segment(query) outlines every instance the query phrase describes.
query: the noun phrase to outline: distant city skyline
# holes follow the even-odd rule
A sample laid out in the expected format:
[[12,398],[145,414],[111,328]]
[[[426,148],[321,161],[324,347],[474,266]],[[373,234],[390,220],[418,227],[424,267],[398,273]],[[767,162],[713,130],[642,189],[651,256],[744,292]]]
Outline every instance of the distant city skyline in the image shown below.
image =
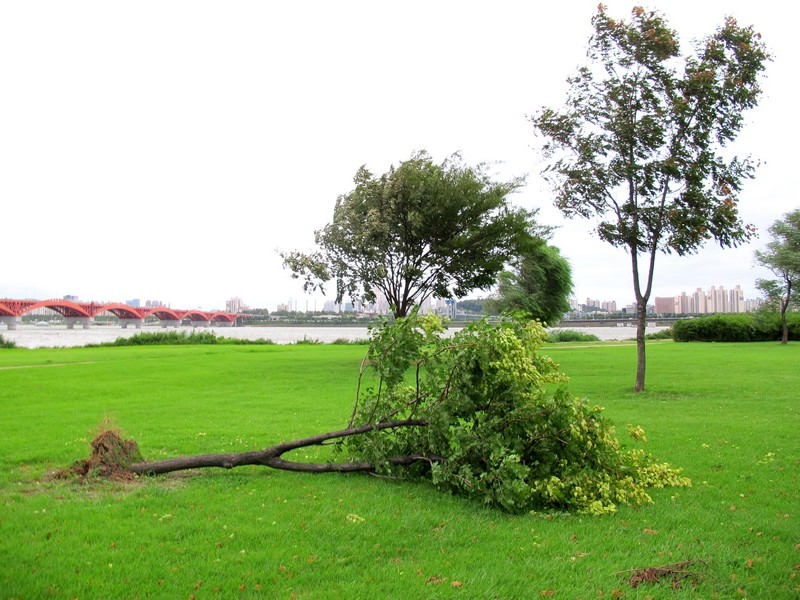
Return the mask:
[[[689,294],[683,289],[673,295],[652,295],[648,302],[658,313],[699,314],[718,312],[745,312],[756,308],[762,303],[762,298],[745,298],[744,289],[739,283],[728,289],[723,285],[713,284],[704,289],[699,287]],[[297,312],[347,312],[355,310],[381,314],[389,313],[389,303],[379,295],[375,303],[363,306],[348,299],[338,304],[327,298],[292,297],[271,306],[259,306],[251,304],[241,297],[232,295],[217,306],[186,305],[179,308],[184,309],[197,309],[237,313],[250,309]],[[18,297],[13,299],[28,299],[45,300],[53,298],[61,298],[78,302],[94,302],[103,304],[113,302],[119,302],[135,307],[173,306],[169,301],[133,298],[124,300],[112,298],[82,298],[76,295],[67,294],[62,296],[33,298]],[[616,300],[587,297],[583,303],[573,294],[569,299],[571,310],[582,310],[582,307],[593,307],[610,313],[635,310],[635,302],[621,303]],[[439,305],[449,299],[429,298],[422,303],[426,308],[440,310]],[[489,294],[474,294],[468,297],[485,297]],[[673,310],[668,310],[668,301]]]
[[[763,298],[745,298],[744,288],[738,283],[732,288],[727,289],[722,285],[713,284],[704,289],[698,286],[693,292],[689,293],[683,290],[673,295],[667,296],[651,296],[648,302],[648,307],[652,307],[657,314],[696,314],[749,312],[758,308],[763,302]],[[620,312],[623,308],[629,311],[637,309],[634,302],[621,306],[612,300],[600,300],[587,297],[585,303],[580,303],[573,295],[570,299],[570,304],[573,310],[579,310],[589,308],[601,309],[608,312]]]

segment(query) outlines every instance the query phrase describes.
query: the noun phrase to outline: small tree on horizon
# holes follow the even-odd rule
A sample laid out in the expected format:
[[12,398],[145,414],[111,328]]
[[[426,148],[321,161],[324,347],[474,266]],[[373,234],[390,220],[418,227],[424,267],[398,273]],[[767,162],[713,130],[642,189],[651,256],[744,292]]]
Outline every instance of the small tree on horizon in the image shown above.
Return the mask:
[[685,255],[697,252],[707,240],[714,239],[723,247],[736,246],[750,239],[755,229],[741,221],[737,201],[744,181],[754,176],[754,163],[748,158],[724,157],[721,150],[736,138],[743,124],[743,112],[756,106],[761,93],[758,81],[770,58],[758,34],[750,27],[742,27],[730,16],[716,32],[695,45],[695,55],[681,56],[677,35],[660,14],[635,7],[630,21],[613,19],[601,3],[592,21],[594,28],[588,51],[589,64],[568,80],[569,92],[564,109],[543,108],[531,118],[537,132],[545,137],[544,155],[551,161],[543,173],[556,190],[556,206],[568,217],[596,218],[599,238],[629,253],[637,311],[637,367],[634,391],[644,391],[646,366],[645,344],[646,308],[652,291],[655,260],[657,253]]
[[498,277],[498,286],[496,294],[489,301],[489,310],[498,313],[520,310],[532,318],[550,325],[556,325],[570,309],[569,297],[573,289],[572,271],[569,262],[560,253],[559,248],[549,245],[543,238],[534,238],[521,251],[512,269],[501,272]]
[[772,240],[766,244],[766,249],[755,251],[755,262],[771,271],[779,279],[757,279],[756,286],[764,295],[769,306],[775,307],[779,310],[782,331],[781,344],[788,344],[788,328],[786,314],[789,309],[800,306],[797,297],[797,289],[800,284],[800,209],[795,209],[774,222],[769,229]]

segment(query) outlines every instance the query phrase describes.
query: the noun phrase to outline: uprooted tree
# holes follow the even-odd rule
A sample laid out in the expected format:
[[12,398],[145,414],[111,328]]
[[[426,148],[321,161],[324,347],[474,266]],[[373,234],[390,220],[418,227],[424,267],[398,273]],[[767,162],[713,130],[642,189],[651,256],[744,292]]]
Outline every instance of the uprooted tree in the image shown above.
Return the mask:
[[[537,352],[547,334],[539,322],[513,316],[496,325],[482,320],[448,337],[438,318],[413,314],[408,317],[386,322],[372,330],[369,349],[361,370],[357,400],[346,429],[281,443],[259,451],[192,456],[148,462],[140,460],[137,448],[122,440],[124,453],[111,449],[108,438],[95,445],[95,468],[104,456],[129,457],[121,467],[122,474],[158,474],[187,469],[255,465],[305,472],[373,472],[392,476],[429,479],[438,487],[513,512],[557,509],[599,514],[615,511],[616,504],[651,502],[647,488],[691,485],[676,469],[656,461],[641,449],[623,449],[610,422],[601,415],[602,409],[572,395],[566,390],[566,378],[550,358]],[[335,441],[343,461],[312,464],[283,459],[284,453],[301,448]],[[641,428],[628,426],[633,439],[644,439]],[[85,461],[74,470],[87,473]]]

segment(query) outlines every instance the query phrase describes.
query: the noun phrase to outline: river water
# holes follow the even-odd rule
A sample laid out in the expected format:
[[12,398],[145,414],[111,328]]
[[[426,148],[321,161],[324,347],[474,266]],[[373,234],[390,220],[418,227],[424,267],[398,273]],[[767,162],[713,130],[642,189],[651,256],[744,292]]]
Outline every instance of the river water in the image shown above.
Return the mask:
[[[0,325],[0,334],[5,339],[14,341],[18,347],[30,348],[51,347],[76,347],[113,341],[120,337],[128,337],[144,332],[170,331],[159,326],[146,326],[140,329],[130,327],[126,329],[114,325],[108,326],[93,325],[88,329],[67,329],[65,325],[36,326],[19,324],[17,330],[8,330],[4,325]],[[218,336],[230,338],[255,340],[260,338],[267,339],[279,344],[291,344],[305,339],[329,343],[339,339],[344,339],[349,341],[367,339],[368,331],[366,327],[350,326],[284,326],[248,327],[239,327],[199,328],[195,331],[212,331]],[[574,330],[595,335],[602,340],[622,340],[634,338],[635,327],[573,327]],[[660,331],[667,328],[660,326],[648,327],[648,332]],[[191,327],[182,327],[181,330],[191,331]]]

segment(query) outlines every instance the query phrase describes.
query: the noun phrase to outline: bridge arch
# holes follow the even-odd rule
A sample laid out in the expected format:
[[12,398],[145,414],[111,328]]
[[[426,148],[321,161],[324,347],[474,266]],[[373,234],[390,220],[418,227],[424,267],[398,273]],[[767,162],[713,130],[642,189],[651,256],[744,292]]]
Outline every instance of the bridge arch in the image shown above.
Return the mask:
[[208,325],[212,323],[224,326],[232,326],[236,323],[237,315],[220,311],[186,310],[173,309],[165,306],[143,308],[117,302],[105,303],[90,302],[86,303],[63,299],[36,300],[32,299],[0,299],[0,323],[4,323],[11,329],[15,329],[20,317],[39,308],[48,308],[61,315],[71,329],[78,322],[86,328],[94,317],[104,312],[109,312],[118,318],[123,328],[134,322],[139,328],[147,317],[155,316],[164,327],[171,325],[178,326],[187,318],[193,325]]
[[16,315],[19,316],[40,308],[48,308],[60,314],[64,317],[70,317],[91,318],[93,315],[85,308],[79,304],[69,300],[61,299],[48,299],[50,300],[37,301],[25,307]]
[[102,305],[94,314],[95,316],[103,313],[104,312],[109,312],[120,319],[142,319],[143,316],[141,311],[129,305],[118,303],[109,303],[111,304]]
[[161,306],[149,309],[145,309],[142,316],[145,318],[149,316],[156,316],[160,320],[173,320],[180,321],[182,311],[176,311],[170,308]]

